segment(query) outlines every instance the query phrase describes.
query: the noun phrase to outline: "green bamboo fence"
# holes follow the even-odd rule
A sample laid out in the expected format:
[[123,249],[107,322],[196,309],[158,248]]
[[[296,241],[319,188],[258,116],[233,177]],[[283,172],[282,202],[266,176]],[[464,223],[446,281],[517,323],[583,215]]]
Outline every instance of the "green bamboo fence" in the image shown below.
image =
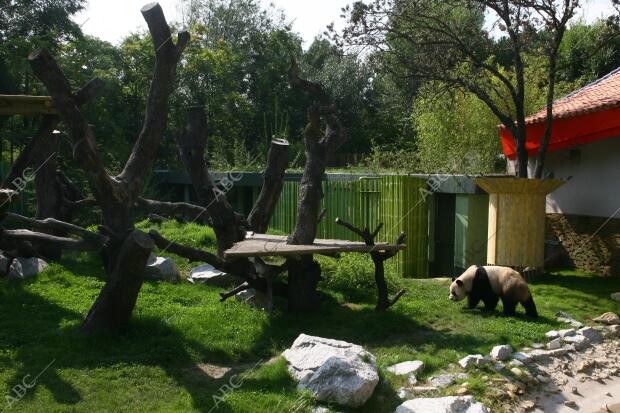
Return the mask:
[[[428,276],[428,212],[425,193],[426,187],[426,180],[422,178],[395,175],[359,177],[351,178],[345,175],[329,175],[323,183],[324,196],[321,207],[328,210],[318,229],[316,238],[346,239],[357,240],[356,236],[344,227],[335,224],[334,220],[339,217],[359,227],[368,227],[373,229],[379,222],[384,224],[377,241],[395,242],[401,230],[406,232],[407,248],[399,253],[393,260],[397,271],[403,276],[420,278]],[[274,215],[270,224],[271,229],[288,233],[292,231],[295,224],[298,201],[299,181],[286,181]]]

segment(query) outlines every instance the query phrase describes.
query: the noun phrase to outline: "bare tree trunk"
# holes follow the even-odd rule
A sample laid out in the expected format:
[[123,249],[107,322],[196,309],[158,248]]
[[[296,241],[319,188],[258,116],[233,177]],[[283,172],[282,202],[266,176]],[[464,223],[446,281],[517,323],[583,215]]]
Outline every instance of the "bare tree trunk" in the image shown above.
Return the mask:
[[69,129],[74,145],[74,155],[84,172],[98,204],[101,208],[104,225],[99,229],[108,239],[104,246],[102,254],[109,279],[90,311],[83,325],[83,331],[106,330],[115,332],[127,326],[141,286],[148,257],[153,246],[151,238],[133,228],[134,221],[132,211],[156,157],[157,148],[167,126],[168,103],[176,73],[176,66],[189,39],[188,32],[179,32],[176,45],[172,40],[172,35],[161,8],[158,3],[149,3],[141,9],[150,31],[156,58],[152,82],[150,86],[144,123],[128,160],[121,174],[112,178],[107,172],[102,162],[91,127],[80,111],[67,79],[52,57],[43,49],[30,55],[29,59],[34,72],[46,86],[62,119]]
[[[219,188],[215,185],[208,171],[205,156],[207,137],[207,118],[203,107],[192,107],[187,110],[187,124],[185,132],[176,139],[180,152],[180,156],[196,192],[200,205],[205,208],[211,220],[213,228],[217,238],[218,253],[221,257],[223,252],[235,243],[244,239],[246,230],[240,217],[236,214],[226,199],[226,192],[230,187]],[[229,180],[227,185],[234,185],[233,181]]]
[[135,305],[137,297],[143,282],[143,276],[127,276],[133,274],[143,274],[146,262],[154,246],[153,242],[149,236],[135,229],[129,236],[125,238],[119,251],[115,266],[98,298],[90,310],[83,325],[83,331],[90,332],[103,329],[110,331],[118,331],[125,327]]
[[251,229],[258,233],[265,233],[268,228],[270,220],[273,214],[283,186],[284,176],[289,160],[289,142],[282,139],[277,139],[272,141],[267,158],[267,163],[265,171],[263,175],[263,183],[261,191],[257,200],[253,208],[248,217],[248,221]]
[[[298,245],[313,245],[320,218],[320,206],[323,195],[322,182],[327,165],[327,160],[344,142],[345,137],[334,107],[329,105],[329,100],[321,85],[299,78],[299,66],[293,60],[289,73],[289,81],[291,85],[311,95],[315,101],[308,110],[308,123],[304,131],[306,162],[300,187],[297,220],[293,233],[288,237],[288,243]],[[303,312],[312,311],[317,308],[319,300],[317,286],[321,278],[320,266],[311,256],[296,257],[287,260],[288,272],[289,302],[289,310],[296,312]],[[321,114],[324,118],[326,123],[325,133],[321,132]]]

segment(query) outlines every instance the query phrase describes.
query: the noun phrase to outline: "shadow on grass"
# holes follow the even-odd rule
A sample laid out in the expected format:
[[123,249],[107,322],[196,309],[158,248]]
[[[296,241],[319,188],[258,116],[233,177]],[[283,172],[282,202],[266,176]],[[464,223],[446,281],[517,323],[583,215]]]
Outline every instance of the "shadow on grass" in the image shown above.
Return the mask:
[[[57,403],[67,406],[79,404],[85,397],[71,380],[67,380],[68,370],[82,370],[85,374],[96,369],[104,369],[122,376],[124,366],[159,367],[191,396],[193,408],[202,412],[210,412],[216,403],[214,396],[222,395],[222,389],[240,369],[234,369],[222,377],[215,379],[199,366],[200,362],[233,364],[229,354],[209,348],[198,342],[190,339],[161,319],[153,318],[134,318],[128,331],[119,337],[100,335],[85,336],[78,331],[84,315],[55,304],[28,290],[18,283],[1,283],[0,290],[0,311],[8,316],[0,319],[0,331],[9,332],[0,338],[0,347],[13,352],[17,367],[7,383],[7,388],[20,383],[26,375],[34,376],[53,360],[52,365],[39,377],[37,385],[47,388]],[[469,353],[481,344],[482,340],[472,336],[434,330],[420,325],[411,318],[394,311],[378,313],[369,305],[353,309],[339,305],[333,298],[325,296],[319,313],[299,315],[276,311],[254,343],[251,350],[244,355],[246,361],[267,360],[273,356],[274,350],[289,347],[295,338],[302,333],[349,341],[367,347],[407,344],[415,346],[429,343],[438,348],[449,348]],[[278,394],[288,394],[290,401],[298,398],[295,384],[286,371],[285,363],[281,361],[273,366],[262,367],[247,377],[243,384],[244,391]],[[391,411],[399,402],[398,397],[386,382],[382,380],[370,401],[360,411]],[[233,406],[225,400],[218,403],[217,411],[233,411]],[[87,378],[87,383],[111,379],[94,376]],[[33,390],[24,397],[32,397]]]
[[562,287],[572,291],[576,291],[601,298],[609,299],[610,293],[616,291],[620,290],[620,277],[603,277],[592,275],[568,275],[551,273],[536,277],[528,283],[534,286],[541,286],[550,285]]

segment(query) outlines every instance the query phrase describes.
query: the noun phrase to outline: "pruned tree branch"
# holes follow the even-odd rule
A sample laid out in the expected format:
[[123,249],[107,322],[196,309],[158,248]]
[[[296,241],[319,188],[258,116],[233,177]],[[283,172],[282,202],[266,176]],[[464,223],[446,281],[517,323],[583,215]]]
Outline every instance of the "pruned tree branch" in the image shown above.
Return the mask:
[[[370,253],[372,259],[375,267],[375,280],[378,292],[378,300],[375,308],[378,311],[384,311],[396,303],[400,297],[406,293],[405,289],[399,290],[393,298],[389,298],[389,294],[385,278],[384,261],[395,256],[398,250],[390,251],[381,251],[373,249]],[[367,227],[362,230],[349,223],[339,218],[335,219],[336,224],[343,226],[359,236],[369,246],[375,246],[375,239],[383,225],[381,222],[371,234]],[[396,242],[397,245],[404,245],[405,233],[401,232]]]

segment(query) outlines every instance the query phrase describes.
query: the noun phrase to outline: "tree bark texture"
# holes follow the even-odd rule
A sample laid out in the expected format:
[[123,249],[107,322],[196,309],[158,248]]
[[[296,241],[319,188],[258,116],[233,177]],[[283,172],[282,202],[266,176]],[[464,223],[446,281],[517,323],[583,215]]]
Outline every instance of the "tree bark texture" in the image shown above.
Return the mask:
[[[396,293],[393,298],[389,298],[389,292],[385,278],[384,261],[395,256],[398,251],[386,251],[372,250],[370,253],[375,269],[375,281],[377,288],[378,297],[375,309],[378,311],[384,311],[396,303],[400,297],[406,293],[406,290],[402,289]],[[361,237],[368,246],[375,246],[375,239],[383,225],[379,224],[371,234],[367,228],[362,230],[338,218],[336,218],[336,223],[345,227]],[[396,242],[397,245],[403,245],[406,234],[402,231]]]
[[260,233],[266,233],[270,220],[273,215],[276,205],[281,193],[284,181],[284,176],[289,160],[289,150],[290,146],[288,141],[281,139],[275,139],[271,143],[267,158],[267,164],[263,176],[263,184],[257,200],[253,208],[248,217],[248,222],[251,230]]
[[[299,78],[299,67],[293,59],[288,75],[291,86],[299,89],[309,94],[314,100],[308,111],[308,123],[304,131],[304,138],[306,161],[300,187],[296,226],[288,239],[288,244],[307,245],[313,244],[316,236],[317,227],[321,217],[320,206],[323,195],[322,182],[329,157],[344,143],[345,136],[335,108],[329,104],[329,99],[321,85]],[[321,278],[321,272],[319,264],[310,256],[292,257],[287,260],[288,274],[289,310],[295,312],[306,312],[315,310],[318,306],[319,300],[317,285]],[[321,116],[325,122],[325,130],[321,129]]]
[[146,113],[143,125],[127,162],[121,174],[113,178],[107,173],[100,156],[91,127],[80,111],[67,79],[55,61],[46,50],[39,50],[28,56],[34,72],[48,89],[60,116],[68,128],[74,145],[73,154],[85,174],[96,200],[102,211],[103,225],[100,230],[107,238],[102,253],[109,279],[90,311],[83,325],[83,331],[108,330],[115,333],[127,325],[141,286],[147,259],[153,246],[151,238],[133,228],[134,222],[133,213],[134,205],[156,158],[156,152],[167,125],[168,101],[173,89],[177,64],[189,39],[188,32],[180,32],[175,43],[161,8],[158,3],[149,3],[140,10],[148,25],[155,51],[155,66],[147,100]]
[[244,239],[246,230],[240,218],[234,211],[226,199],[226,192],[235,182],[230,180],[221,188],[216,186],[211,177],[208,170],[205,155],[207,140],[207,117],[203,107],[192,107],[187,110],[187,123],[185,131],[177,137],[177,142],[181,159],[187,171],[198,198],[200,205],[206,209],[216,235],[219,255],[222,256],[223,252],[235,243]]

